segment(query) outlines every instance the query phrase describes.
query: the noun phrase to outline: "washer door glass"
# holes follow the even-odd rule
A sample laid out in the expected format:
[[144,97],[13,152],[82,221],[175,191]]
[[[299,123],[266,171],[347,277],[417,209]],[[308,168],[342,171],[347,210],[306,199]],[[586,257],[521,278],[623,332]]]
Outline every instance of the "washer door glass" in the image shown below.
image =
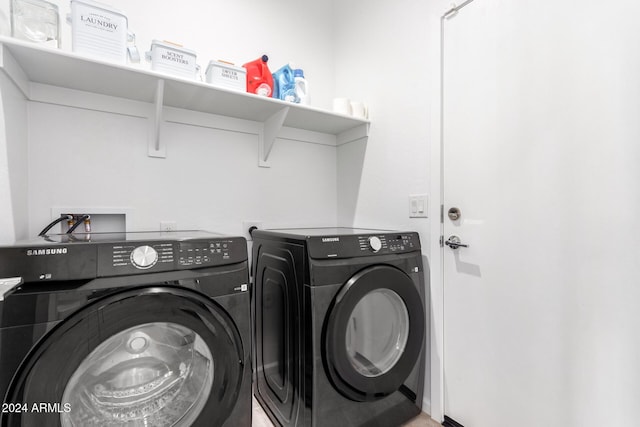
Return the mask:
[[129,426],[160,426],[191,425],[206,403],[210,393],[215,369],[211,352],[200,336],[192,330],[178,324],[157,322],[144,324],[121,331],[102,343],[86,357],[72,376],[63,393],[62,405],[69,404],[73,411],[61,415],[62,426],[76,426],[117,423]]
[[400,296],[395,292],[385,288],[372,291],[367,294],[357,303],[350,316],[346,336],[346,347],[349,360],[354,369],[362,375],[368,377],[376,377],[386,373],[395,365],[402,355],[406,346],[409,333],[409,315],[405,304]]
[[233,415],[244,386],[250,381],[249,357],[233,319],[217,302],[197,292],[177,287],[153,285],[142,288],[135,287],[98,298],[53,327],[27,356],[14,376],[5,397],[8,402],[22,402],[29,407],[43,403],[56,403],[62,410],[45,412],[30,411],[3,414],[2,426],[131,426],[167,426],[222,425]]

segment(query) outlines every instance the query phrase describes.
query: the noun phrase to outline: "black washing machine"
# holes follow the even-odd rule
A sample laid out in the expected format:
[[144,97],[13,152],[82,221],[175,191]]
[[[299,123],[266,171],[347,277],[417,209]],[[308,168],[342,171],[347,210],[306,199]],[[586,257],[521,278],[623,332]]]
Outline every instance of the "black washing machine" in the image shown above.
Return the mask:
[[255,230],[253,234],[252,266],[254,281],[255,352],[254,359],[256,374],[254,394],[274,423],[283,426],[385,426],[397,426],[419,414],[422,406],[424,382],[426,325],[424,275],[419,237],[417,233],[341,228],[317,229]]
[[246,240],[241,237],[229,237],[203,232],[175,232],[171,233],[140,233],[55,235],[0,248],[0,393],[3,399],[1,426],[251,426],[250,305]]

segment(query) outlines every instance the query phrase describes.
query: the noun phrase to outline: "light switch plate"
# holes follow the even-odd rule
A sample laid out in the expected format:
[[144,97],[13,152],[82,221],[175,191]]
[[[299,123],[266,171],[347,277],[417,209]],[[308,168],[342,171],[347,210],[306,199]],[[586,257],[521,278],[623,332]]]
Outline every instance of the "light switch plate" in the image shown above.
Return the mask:
[[428,194],[416,194],[412,195],[409,195],[409,218],[427,218],[429,206],[428,201]]

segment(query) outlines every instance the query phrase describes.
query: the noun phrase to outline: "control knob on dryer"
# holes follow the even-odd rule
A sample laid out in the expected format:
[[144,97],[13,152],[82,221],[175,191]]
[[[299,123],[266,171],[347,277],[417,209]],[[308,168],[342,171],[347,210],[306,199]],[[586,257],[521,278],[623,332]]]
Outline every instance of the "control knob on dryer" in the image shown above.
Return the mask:
[[150,246],[146,245],[137,247],[132,251],[131,256],[131,261],[134,266],[139,269],[146,269],[152,267],[158,260],[158,254],[156,250]]
[[375,253],[377,253],[382,247],[382,243],[379,237],[375,236],[372,236],[368,238],[368,243],[371,250]]

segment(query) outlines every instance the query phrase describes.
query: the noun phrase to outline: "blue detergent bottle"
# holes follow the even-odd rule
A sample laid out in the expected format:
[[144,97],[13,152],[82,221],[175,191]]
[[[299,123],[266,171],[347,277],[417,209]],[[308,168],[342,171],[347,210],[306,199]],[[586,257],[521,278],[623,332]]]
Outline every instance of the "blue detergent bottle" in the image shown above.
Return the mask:
[[286,64],[273,73],[274,89],[274,97],[289,102],[296,102],[295,81],[293,70],[289,64]]

